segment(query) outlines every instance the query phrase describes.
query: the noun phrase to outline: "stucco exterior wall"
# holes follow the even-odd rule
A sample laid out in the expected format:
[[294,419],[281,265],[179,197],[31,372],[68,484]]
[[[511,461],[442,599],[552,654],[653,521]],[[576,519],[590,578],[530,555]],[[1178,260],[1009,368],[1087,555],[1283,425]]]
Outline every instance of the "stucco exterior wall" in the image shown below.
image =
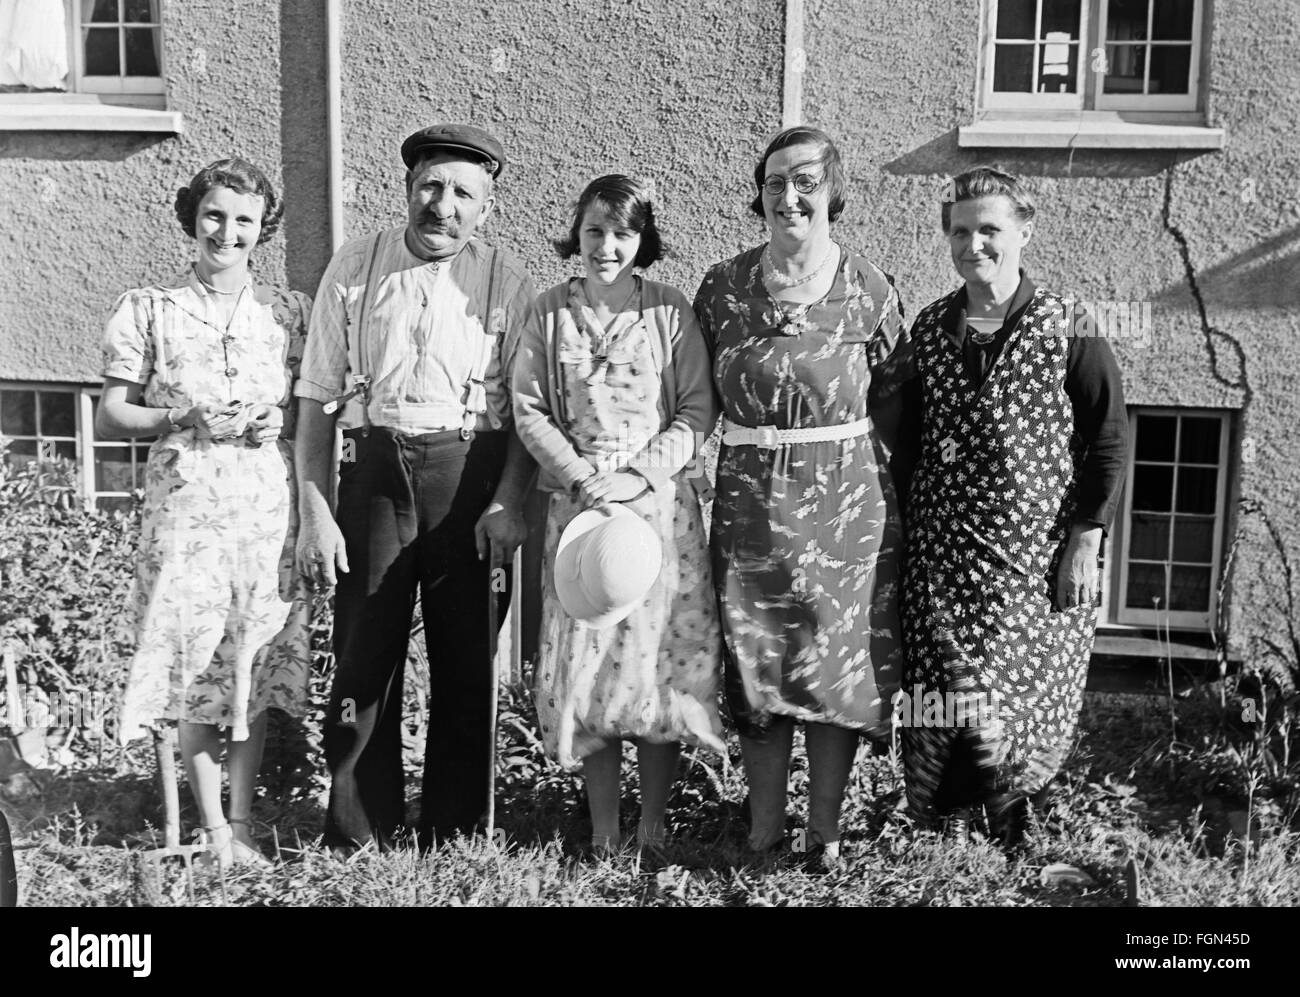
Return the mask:
[[549,241],[567,229],[569,205],[589,180],[604,173],[620,172],[652,178],[660,197],[660,225],[674,255],[650,273],[692,294],[706,266],[758,241],[759,224],[746,210],[753,157],[780,124],[784,5],[766,0],[702,0],[690,3],[609,3],[596,0],[418,3],[401,0],[348,3],[343,57],[349,234],[404,220],[404,170],[398,151],[402,138],[422,126],[448,120],[468,121],[491,129],[504,144],[509,163],[498,184],[498,213],[485,237],[514,249],[525,259],[540,290],[579,270],[555,257]]
[[[171,212],[175,193],[203,164],[232,154],[247,158],[266,170],[279,190],[290,187],[284,232],[258,250],[253,259],[258,277],[312,290],[329,253],[325,225],[323,21],[292,0],[203,0],[163,4],[163,47],[169,108],[184,113],[183,135],[0,131],[0,209],[5,233],[0,252],[0,378],[94,383],[100,376],[99,339],[109,307],[121,292],[177,271],[191,258],[190,243]],[[311,128],[320,144],[310,152],[305,133]],[[281,33],[281,7],[293,34]]]
[[[1227,128],[1227,149],[1213,153],[1036,151],[958,148],[956,128],[974,120],[978,41],[976,4],[915,0],[901,17],[896,4],[808,0],[804,118],[831,131],[850,164],[854,193],[837,235],[893,272],[911,314],[958,284],[939,225],[939,194],[944,178],[983,162],[1030,176],[1040,210],[1025,264],[1041,283],[1088,298],[1152,303],[1151,343],[1114,341],[1129,404],[1225,408],[1236,412],[1233,475],[1239,475],[1239,498],[1260,502],[1288,543],[1300,535],[1300,204],[1294,179],[1300,174],[1300,148],[1290,137],[1300,119],[1300,6],[1290,0],[1210,4],[1209,124]],[[1237,555],[1234,644],[1239,652],[1282,626],[1275,605],[1282,594],[1277,555],[1253,514],[1240,520],[1247,539]],[[1245,439],[1254,460],[1241,463],[1236,454]],[[1205,308],[1203,321],[1193,284]]]

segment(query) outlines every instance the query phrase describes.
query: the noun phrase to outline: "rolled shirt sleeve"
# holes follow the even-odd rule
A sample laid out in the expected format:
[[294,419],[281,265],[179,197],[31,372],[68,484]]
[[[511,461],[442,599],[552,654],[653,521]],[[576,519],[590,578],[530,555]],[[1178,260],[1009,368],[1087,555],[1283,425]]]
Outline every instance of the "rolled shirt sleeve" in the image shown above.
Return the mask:
[[307,398],[324,403],[344,393],[349,366],[347,339],[348,306],[359,281],[357,273],[364,244],[370,240],[354,240],[339,250],[331,260],[322,278],[310,311],[309,325],[300,370],[293,389],[295,397]]

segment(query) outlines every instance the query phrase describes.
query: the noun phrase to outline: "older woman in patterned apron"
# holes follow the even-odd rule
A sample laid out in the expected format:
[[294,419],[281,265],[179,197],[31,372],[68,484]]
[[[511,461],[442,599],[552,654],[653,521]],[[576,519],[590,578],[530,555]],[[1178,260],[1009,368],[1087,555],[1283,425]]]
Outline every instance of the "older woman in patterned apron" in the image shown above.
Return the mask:
[[831,866],[839,860],[839,812],[860,736],[886,739],[902,663],[897,605],[903,538],[899,507],[889,468],[888,427],[895,423],[894,369],[903,369],[908,348],[899,299],[891,279],[869,261],[835,244],[830,228],[845,206],[846,178],[836,147],[821,130],[800,126],[777,134],[756,166],[753,211],[766,221],[770,240],[710,269],[697,293],[695,307],[715,356],[713,374],[726,421],[718,465],[711,545],[725,641],[727,703],[741,736],[751,807],[750,847],[760,851],[775,847],[784,837],[786,795],[794,722],[804,721],[810,773],[808,850]]
[[[179,745],[201,818],[200,835],[220,863],[264,862],[251,835],[250,816],[270,705],[300,716],[308,705],[309,605],[305,585],[294,567],[295,524],[291,391],[305,343],[310,303],[306,296],[254,283],[248,267],[249,254],[277,231],[283,206],[263,173],[247,161],[232,158],[205,166],[176,196],[175,211],[182,228],[196,243],[196,261],[174,278],[128,292],[120,298],[107,324],[104,347],[105,384],[95,426],[106,439],[156,436],[147,467],[140,549],[133,592],[137,644],[125,690],[119,733],[124,744],[158,722],[179,721]],[[222,809],[221,732],[228,742],[229,810]]]
[[945,193],[941,221],[963,286],[922,310],[913,327],[921,437],[908,508],[908,550],[903,613],[908,661],[903,687],[910,698],[950,694],[964,699],[965,709],[904,712],[903,748],[910,810],[925,825],[984,806],[992,832],[1011,843],[1021,834],[1027,798],[1043,789],[1062,765],[1075,729],[1094,635],[1100,541],[1116,505],[1124,471],[1127,432],[1120,374],[1110,349],[1061,295],[1036,286],[1018,264],[1033,231],[1034,205],[1019,178],[984,167],[955,177]]

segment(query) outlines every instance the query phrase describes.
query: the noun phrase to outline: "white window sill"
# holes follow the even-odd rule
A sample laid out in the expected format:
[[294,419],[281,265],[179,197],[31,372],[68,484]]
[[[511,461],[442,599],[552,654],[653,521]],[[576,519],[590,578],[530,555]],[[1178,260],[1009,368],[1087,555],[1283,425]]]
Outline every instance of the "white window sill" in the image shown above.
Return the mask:
[[958,128],[958,146],[965,148],[1059,148],[1119,150],[1132,149],[1219,150],[1225,148],[1225,129],[1182,123],[1158,123],[1126,121],[1108,115],[1099,117],[1075,116],[1061,119],[987,118]]
[[184,131],[183,115],[179,112],[102,103],[97,100],[69,96],[51,100],[34,100],[21,97],[0,99],[0,131],[43,131],[149,133],[180,134]]

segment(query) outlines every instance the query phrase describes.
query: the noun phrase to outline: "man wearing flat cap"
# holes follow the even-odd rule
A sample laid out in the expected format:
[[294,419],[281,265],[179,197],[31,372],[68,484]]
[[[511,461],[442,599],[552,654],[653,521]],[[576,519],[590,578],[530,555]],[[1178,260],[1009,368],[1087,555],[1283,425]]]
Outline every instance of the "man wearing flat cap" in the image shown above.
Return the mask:
[[[403,672],[416,592],[421,601],[432,688],[418,835],[422,844],[474,829],[488,805],[492,679],[489,640],[489,600],[507,601],[506,566],[526,533],[521,507],[534,466],[512,428],[509,368],[534,288],[518,260],[476,238],[494,205],[494,183],[506,160],[495,137],[469,125],[439,125],[411,134],[400,148],[406,166],[407,218],[405,226],[355,238],[336,252],[320,282],[298,383],[299,567],[317,586],[337,585],[333,642],[336,667],[324,729],[325,752],[332,779],[325,838],[333,848],[346,849],[374,840],[385,847],[405,823],[401,728]],[[329,506],[336,421],[343,433],[336,513]]]

